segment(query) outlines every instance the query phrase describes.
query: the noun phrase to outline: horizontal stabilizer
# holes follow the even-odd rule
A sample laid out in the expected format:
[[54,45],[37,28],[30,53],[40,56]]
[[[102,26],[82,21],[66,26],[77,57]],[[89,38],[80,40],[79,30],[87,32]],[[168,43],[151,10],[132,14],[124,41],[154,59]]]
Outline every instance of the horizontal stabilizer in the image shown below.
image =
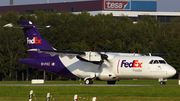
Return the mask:
[[[36,27],[33,25],[14,25],[11,23],[5,25],[2,27],[15,28],[34,28]],[[49,28],[50,28],[50,24],[49,26],[36,26],[38,29]]]

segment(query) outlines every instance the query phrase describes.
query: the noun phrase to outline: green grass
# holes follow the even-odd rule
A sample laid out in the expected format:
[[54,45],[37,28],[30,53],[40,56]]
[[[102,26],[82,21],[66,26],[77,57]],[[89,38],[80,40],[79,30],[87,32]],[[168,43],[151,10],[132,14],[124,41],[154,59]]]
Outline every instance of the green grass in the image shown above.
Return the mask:
[[[72,101],[74,97],[75,93],[82,97],[88,98],[97,97],[97,101],[121,101],[119,100],[126,101],[179,101],[180,99],[180,87],[178,86],[171,86],[179,84],[177,79],[175,80],[168,80],[167,82],[167,86],[160,86],[157,80],[125,80],[117,81],[116,84],[152,84],[155,86],[99,86],[101,87],[95,86],[45,86],[0,86],[0,101],[27,101],[29,98],[29,94],[30,90],[33,90],[35,95],[36,96],[38,101],[46,101],[46,96],[49,91],[53,97],[54,97],[56,101]],[[44,83],[49,84],[79,84],[84,82],[82,81],[47,81]],[[30,84],[30,82],[0,82],[0,84]],[[95,84],[106,84],[106,82],[104,81],[94,81]],[[85,100],[79,99],[78,101],[87,101]],[[33,101],[35,101],[34,97],[33,96]],[[52,98],[51,101],[53,101]]]
[[[57,100],[55,101],[72,101],[75,94],[78,94],[79,96],[88,98],[97,97],[98,101],[117,101],[121,100],[125,101],[136,100],[152,100],[164,100],[171,101],[180,100],[180,90],[179,86],[140,86],[130,87],[124,86],[112,87],[114,86],[106,87],[95,87],[81,86],[75,87],[69,86],[71,87],[66,86],[62,87],[62,86],[43,87],[39,87],[35,86],[36,87],[29,86],[31,87],[17,86],[4,86],[0,88],[0,101],[27,101],[28,99],[29,94],[30,90],[33,90],[38,100],[39,101],[45,101],[47,93],[50,92],[52,96]],[[33,96],[33,100],[35,101],[34,98]]]

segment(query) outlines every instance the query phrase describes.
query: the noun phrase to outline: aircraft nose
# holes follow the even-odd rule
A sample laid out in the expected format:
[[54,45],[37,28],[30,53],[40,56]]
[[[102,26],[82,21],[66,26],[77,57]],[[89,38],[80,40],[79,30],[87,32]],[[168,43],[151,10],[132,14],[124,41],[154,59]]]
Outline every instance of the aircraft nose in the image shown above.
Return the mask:
[[169,73],[172,77],[173,76],[176,74],[176,70],[172,67],[171,66]]

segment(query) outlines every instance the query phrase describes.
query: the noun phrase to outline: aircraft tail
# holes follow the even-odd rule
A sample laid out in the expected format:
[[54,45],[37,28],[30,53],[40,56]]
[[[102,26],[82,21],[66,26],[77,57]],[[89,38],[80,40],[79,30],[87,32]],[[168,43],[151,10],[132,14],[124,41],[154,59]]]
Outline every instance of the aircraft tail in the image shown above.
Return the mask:
[[[28,50],[33,49],[41,49],[54,50],[41,36],[39,33],[38,29],[41,28],[49,28],[49,26],[44,26],[46,27],[41,26],[37,26],[30,21],[25,20],[20,23],[23,25],[16,25],[8,24],[3,27],[21,28],[22,28],[24,32],[25,38],[27,45]],[[52,57],[48,54],[35,52],[36,51],[29,51],[29,54],[30,58],[48,57]]]

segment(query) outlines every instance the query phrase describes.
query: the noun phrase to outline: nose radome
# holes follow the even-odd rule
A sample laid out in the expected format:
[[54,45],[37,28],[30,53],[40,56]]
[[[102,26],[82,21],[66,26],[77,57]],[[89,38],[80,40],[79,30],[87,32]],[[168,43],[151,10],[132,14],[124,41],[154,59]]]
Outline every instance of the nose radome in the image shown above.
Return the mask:
[[176,73],[176,71],[173,67],[173,71],[172,69],[174,76]]
[[170,75],[174,76],[176,73],[176,71],[172,66],[169,72]]

